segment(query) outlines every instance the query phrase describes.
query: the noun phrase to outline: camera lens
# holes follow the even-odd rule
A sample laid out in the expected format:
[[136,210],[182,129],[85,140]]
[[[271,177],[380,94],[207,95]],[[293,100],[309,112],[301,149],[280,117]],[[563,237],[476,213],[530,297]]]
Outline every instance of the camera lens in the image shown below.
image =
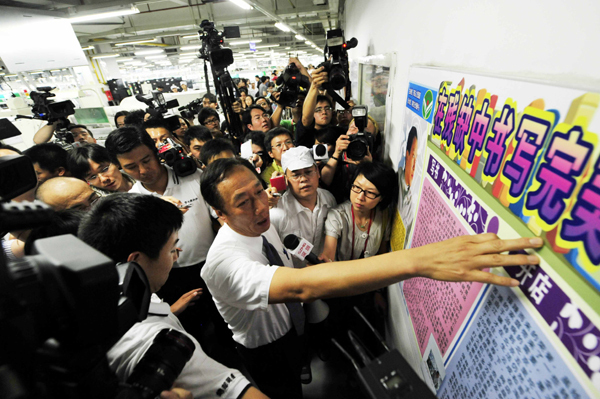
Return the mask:
[[340,90],[346,86],[346,79],[345,74],[342,68],[337,64],[336,66],[332,67],[329,73],[329,80],[333,89],[336,90]]
[[368,143],[364,138],[360,137],[350,142],[346,150],[348,157],[353,160],[358,161],[365,157],[368,153]]
[[140,362],[136,366],[127,383],[137,388],[140,392],[140,398],[154,398],[164,390],[169,390],[189,359],[190,359],[195,349],[194,343],[184,334],[176,330],[162,329],[158,334]]

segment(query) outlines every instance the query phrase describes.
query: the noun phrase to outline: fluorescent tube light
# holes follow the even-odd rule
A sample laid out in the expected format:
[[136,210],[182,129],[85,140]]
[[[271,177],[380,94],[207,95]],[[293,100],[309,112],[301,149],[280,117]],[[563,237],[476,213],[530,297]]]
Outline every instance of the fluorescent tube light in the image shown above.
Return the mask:
[[115,58],[120,56],[119,54],[115,53],[111,54],[99,54],[91,56],[92,59],[112,58]]
[[148,60],[149,59],[160,59],[165,58],[166,60],[167,56],[165,53],[164,55],[160,55],[148,56],[144,57]]
[[154,50],[149,50],[139,51],[135,52],[135,55],[138,56],[143,56],[147,55],[160,54],[165,52],[161,49],[156,49]]
[[250,10],[254,8],[249,4],[247,3],[243,0],[230,0],[232,3],[245,10]]
[[256,49],[263,48],[278,47],[281,45],[279,44],[269,44],[271,45],[265,45],[257,46],[255,47]]
[[132,61],[135,59],[131,58],[124,57],[122,58],[117,59],[117,62],[123,62]]
[[229,42],[230,45],[235,45],[248,44],[251,42],[255,43],[259,43],[262,42],[262,39],[253,39],[251,40],[246,40]]
[[279,22],[275,24],[275,28],[276,27],[281,30],[285,32],[290,32],[291,30],[286,24]]
[[193,39],[191,38],[199,39],[199,35],[197,34],[193,34],[195,35],[190,35],[182,36],[182,39]]
[[108,18],[135,14],[139,13],[139,8],[132,6],[119,10],[99,13],[87,15],[73,17],[68,19],[70,23],[76,23],[89,21]]
[[90,45],[90,46],[84,47],[81,49],[85,51],[94,49],[94,47]]
[[115,46],[121,46],[132,45],[136,44],[149,43],[156,42],[156,38],[152,38],[154,39],[142,40],[126,42],[116,43]]
[[203,46],[199,45],[192,45],[190,46],[184,46],[180,47],[181,52],[182,51],[191,50],[199,49]]
[[295,37],[296,39],[301,41],[305,41],[306,39],[305,37],[299,34],[295,35]]

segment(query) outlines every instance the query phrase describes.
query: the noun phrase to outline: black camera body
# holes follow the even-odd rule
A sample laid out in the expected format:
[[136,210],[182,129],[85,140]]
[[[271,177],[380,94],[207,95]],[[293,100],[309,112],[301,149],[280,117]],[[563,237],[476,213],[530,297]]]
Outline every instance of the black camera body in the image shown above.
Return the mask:
[[373,153],[374,147],[374,137],[371,133],[366,131],[366,129],[368,122],[368,107],[365,105],[357,105],[351,110],[355,125],[358,129],[358,133],[349,135],[350,142],[346,150],[346,155],[353,160],[358,161],[364,158],[369,152]]
[[348,85],[349,79],[349,64],[347,50],[354,48],[359,43],[355,37],[346,42],[341,28],[327,31],[326,38],[326,47],[325,60],[331,58],[331,61],[325,61],[317,67],[323,66],[329,77],[329,82],[323,85],[326,89],[340,90]]
[[178,100],[174,99],[175,100],[166,101],[162,92],[153,90],[151,94],[137,94],[135,98],[139,101],[145,103],[149,108],[145,111],[149,113],[154,117],[167,113],[169,109],[179,106]]
[[193,120],[196,115],[198,115],[203,106],[203,98],[197,98],[186,105],[179,107],[177,111],[180,111],[181,116],[189,120]]
[[65,120],[69,115],[73,115],[75,107],[73,103],[69,100],[57,102],[48,99],[51,97],[55,97],[56,94],[49,92],[55,88],[46,86],[35,88],[40,91],[33,91],[30,93],[30,97],[34,103],[32,110],[36,119],[40,119],[48,121],[50,123],[57,121]]
[[307,90],[310,86],[310,82],[308,77],[301,74],[297,66],[293,63],[290,63],[277,79],[276,84],[281,87],[279,88],[280,96],[277,103],[285,107],[295,104],[298,96],[301,92]]
[[183,147],[168,137],[158,148],[158,156],[161,161],[171,167],[177,176],[184,177],[193,174],[197,169],[197,164],[192,158],[184,154]]

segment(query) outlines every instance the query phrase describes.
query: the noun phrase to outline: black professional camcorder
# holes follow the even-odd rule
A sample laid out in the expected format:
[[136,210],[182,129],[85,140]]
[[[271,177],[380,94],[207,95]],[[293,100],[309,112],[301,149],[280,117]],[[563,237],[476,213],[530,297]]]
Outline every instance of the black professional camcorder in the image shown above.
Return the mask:
[[148,108],[146,112],[150,113],[153,118],[163,114],[167,113],[169,109],[179,106],[178,100],[174,99],[169,101],[166,101],[163,94],[159,91],[153,91],[149,94],[137,94],[136,97],[137,100],[146,104]]
[[166,138],[158,147],[158,156],[161,161],[173,168],[173,172],[178,176],[183,177],[193,174],[197,169],[197,163],[191,158],[184,154],[183,147],[170,138]]
[[[317,68],[323,66],[329,77],[329,81],[322,86],[326,89],[339,90],[348,86],[349,80],[349,64],[347,50],[351,49],[357,46],[358,42],[356,38],[352,38],[347,42],[345,41],[342,29],[327,30],[326,41],[325,62],[319,64]],[[327,60],[331,57],[331,61]]]
[[346,150],[346,153],[349,158],[356,161],[363,159],[369,152],[373,153],[374,143],[374,138],[372,134],[365,131],[368,123],[368,107],[364,105],[354,106],[352,110],[352,115],[354,119],[355,125],[358,129],[358,133],[349,136],[350,142]]
[[[194,345],[184,334],[163,329],[126,383],[120,383],[109,368],[106,353],[133,325],[147,317],[151,293],[148,280],[140,266],[133,262],[121,265],[117,268],[112,260],[70,234],[34,241],[33,255],[9,262],[2,251],[0,255],[0,341],[0,397],[26,399],[83,398],[103,399],[108,398],[136,399],[156,397],[161,391],[169,389],[194,350]],[[0,225],[4,231],[28,230],[51,223],[54,212],[43,202],[23,203],[4,203],[36,187],[37,179],[31,160],[24,156],[2,156],[0,160]]]
[[48,99],[53,96],[54,98],[55,94],[50,92],[55,88],[46,86],[35,88],[39,91],[33,91],[30,93],[30,97],[34,103],[32,110],[36,119],[41,119],[52,123],[66,119],[69,115],[73,115],[75,113],[74,108],[74,104],[69,100],[57,102]]
[[310,86],[310,82],[308,77],[301,74],[296,64],[290,63],[276,80],[276,84],[281,87],[279,89],[280,95],[277,103],[285,107],[290,106],[296,103],[298,96],[303,90],[307,90]]
[[197,98],[186,105],[179,107],[177,111],[180,111],[181,116],[189,120],[193,120],[199,113],[203,106],[202,101],[204,100],[201,98]]

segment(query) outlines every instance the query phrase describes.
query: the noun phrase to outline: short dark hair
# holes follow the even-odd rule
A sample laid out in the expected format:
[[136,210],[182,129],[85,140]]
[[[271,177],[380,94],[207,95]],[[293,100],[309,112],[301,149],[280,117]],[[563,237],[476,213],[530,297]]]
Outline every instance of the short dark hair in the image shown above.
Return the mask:
[[28,156],[33,163],[38,163],[39,167],[53,173],[60,167],[62,167],[66,170],[70,170],[68,168],[67,160],[68,152],[58,144],[52,143],[44,143],[42,144],[38,144],[31,147],[24,151],[24,155]]
[[252,118],[251,111],[254,110],[259,110],[264,113],[269,113],[263,109],[261,106],[256,104],[252,104],[243,112],[242,117],[243,123],[245,128],[247,128],[247,125],[252,124]]
[[200,126],[193,126],[189,127],[185,133],[183,140],[186,145],[190,146],[193,139],[196,139],[202,142],[206,142],[213,139],[212,135],[209,129],[202,125]]
[[128,113],[130,114],[126,116],[125,121],[125,125],[141,126],[143,124],[146,111],[142,110],[135,110]]
[[216,95],[215,95],[211,93],[206,93],[205,95],[204,93],[203,99],[206,98],[208,99],[210,103],[217,103],[217,99]]
[[411,147],[412,149],[412,144],[414,140],[418,140],[417,135],[417,131],[416,127],[412,126],[409,132],[409,134],[407,140],[407,145],[406,152],[410,153]]
[[326,102],[330,105],[329,106],[333,108],[333,104],[331,98],[325,95],[318,95],[315,104],[316,104],[320,102]]
[[208,165],[210,160],[215,156],[224,151],[231,151],[234,156],[237,154],[233,145],[229,140],[222,138],[217,138],[208,141],[203,145],[201,153],[201,161],[204,165]]
[[141,126],[143,130],[150,129],[155,129],[162,128],[169,132],[170,133],[172,133],[168,125],[164,119],[159,119],[151,118],[144,122],[143,122],[142,126]]
[[109,153],[111,161],[116,165],[120,165],[117,156],[131,151],[140,145],[144,145],[151,149],[154,154],[158,153],[154,143],[154,142],[150,136],[146,131],[134,126],[126,126],[115,130],[110,133],[105,142],[105,146]]
[[248,91],[246,87],[240,87],[242,88],[238,88],[238,90],[240,93],[241,94],[242,92],[246,92],[244,93],[248,94]]
[[143,194],[115,193],[102,198],[94,206],[84,217],[78,229],[78,237],[83,241],[112,259],[116,262],[126,262],[130,254],[138,251],[143,253],[152,259],[156,259],[167,242],[172,233],[180,229],[183,222],[183,213],[174,205],[157,197]]
[[395,204],[397,203],[399,188],[397,174],[392,168],[380,162],[363,162],[358,165],[351,181],[352,185],[359,175],[362,175],[375,186],[381,195],[382,199],[378,205],[382,210],[392,205],[394,206],[389,209],[395,209]]
[[215,109],[208,107],[203,107],[200,111],[198,115],[198,122],[202,125],[204,125],[205,120],[212,116],[216,117],[220,122],[220,118],[218,113]]
[[201,192],[204,199],[209,205],[215,209],[223,212],[224,208],[224,201],[217,187],[220,182],[224,181],[237,167],[244,167],[253,172],[259,182],[265,187],[264,183],[250,162],[241,158],[220,158],[208,165],[201,177]]
[[269,80],[269,77],[267,76],[263,76],[261,77],[260,78],[261,82],[265,83],[264,82]]
[[68,163],[69,171],[73,177],[84,180],[90,170],[89,159],[99,164],[112,162],[109,153],[107,149],[97,144],[88,144],[83,146],[75,148],[69,152],[68,159]]
[[281,127],[276,127],[266,132],[264,142],[264,147],[268,152],[272,152],[272,148],[271,141],[276,137],[284,134],[289,136],[292,141],[294,138],[291,132],[285,128]]
[[344,133],[343,130],[336,126],[330,126],[325,127],[315,131],[315,139],[321,143],[330,144],[335,146],[336,142],[340,135]]
[[94,138],[93,133],[84,125],[78,124],[76,125],[69,125],[67,129],[70,131],[71,130],[77,128],[81,128],[87,131],[88,134],[93,138]]
[[127,117],[130,113],[131,112],[127,111],[123,110],[125,111],[120,111],[115,114],[114,117],[115,126],[119,125],[118,124],[117,121],[119,117],[123,116]]
[[77,235],[79,225],[83,216],[87,213],[86,211],[70,209],[53,212],[51,216],[51,221],[49,224],[36,228],[32,229],[25,242],[24,249],[25,255],[31,255],[33,244],[36,240],[68,234]]

